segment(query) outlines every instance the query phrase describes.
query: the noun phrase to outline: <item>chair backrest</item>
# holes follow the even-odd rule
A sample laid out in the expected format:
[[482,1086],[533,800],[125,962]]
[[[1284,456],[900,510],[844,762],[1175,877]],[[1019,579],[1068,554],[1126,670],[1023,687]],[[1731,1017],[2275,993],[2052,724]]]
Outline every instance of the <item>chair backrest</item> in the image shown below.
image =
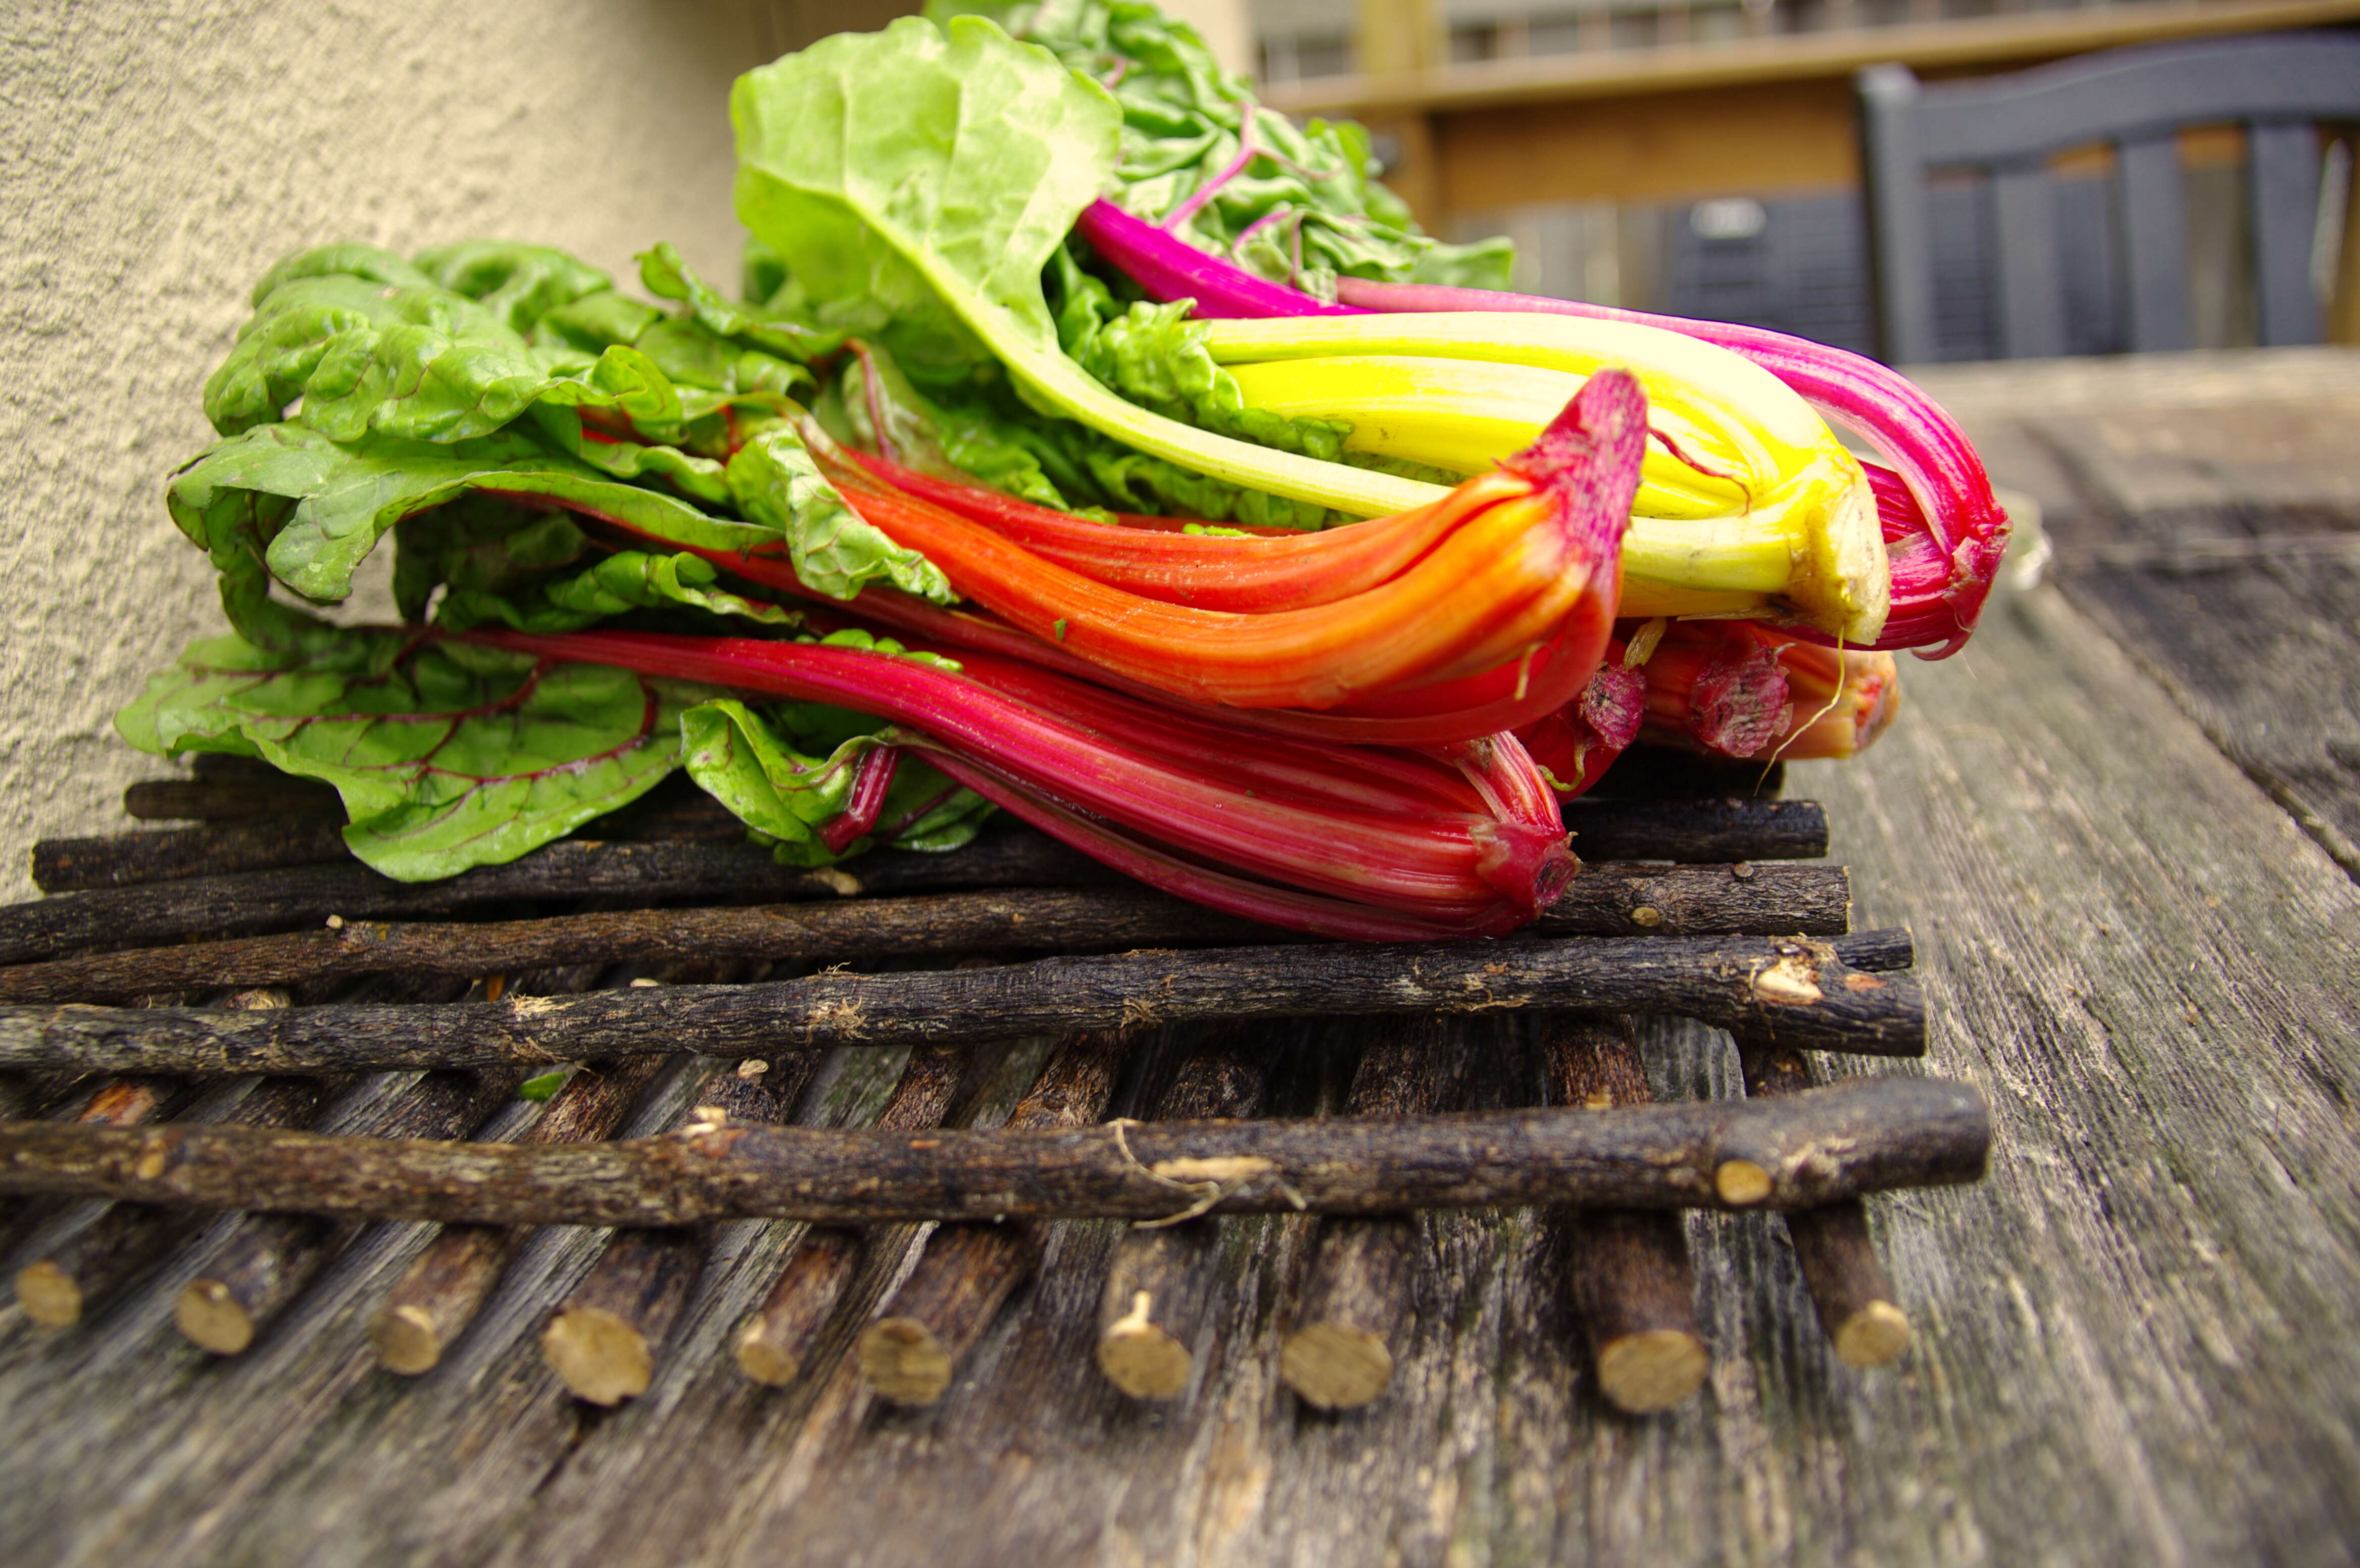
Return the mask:
[[2065,353],[2063,292],[2048,159],[2060,151],[2105,142],[2114,148],[2130,349],[2144,352],[2192,346],[2186,260],[2186,212],[2175,133],[2182,127],[2233,123],[2245,130],[2258,341],[2267,345],[2319,342],[2322,323],[2309,275],[2322,165],[2313,122],[2360,118],[2360,35],[2290,33],[2119,49],[1996,78],[1926,85],[1897,63],[1867,67],[1856,78],[1881,353],[1893,364],[1934,358],[1934,308],[1926,184],[1928,170],[1966,167],[1988,172],[1995,234],[1999,340],[2005,358]]

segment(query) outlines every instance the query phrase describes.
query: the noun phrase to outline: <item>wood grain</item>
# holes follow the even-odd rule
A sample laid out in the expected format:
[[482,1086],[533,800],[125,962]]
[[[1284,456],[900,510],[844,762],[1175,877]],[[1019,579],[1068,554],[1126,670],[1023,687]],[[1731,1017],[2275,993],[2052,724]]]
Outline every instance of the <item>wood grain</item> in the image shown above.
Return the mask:
[[[1872,1203],[1868,1223],[1919,1337],[1889,1370],[1855,1375],[1826,1345],[1792,1252],[1766,1215],[1693,1218],[1698,1312],[1717,1363],[1698,1399],[1662,1420],[1636,1424],[1586,1398],[1577,1327],[1544,1275],[1547,1239],[1528,1213],[1471,1212],[1421,1220],[1416,1311],[1384,1400],[1336,1417],[1284,1398],[1276,1348],[1316,1225],[1285,1215],[1236,1219],[1207,1369],[1194,1398],[1146,1413],[1074,1369],[1089,1356],[1112,1223],[1051,1225],[1038,1275],[939,1405],[915,1415],[877,1410],[845,1368],[841,1350],[897,1260],[870,1259],[809,1372],[787,1390],[748,1384],[725,1352],[795,1226],[747,1226],[738,1266],[708,1273],[647,1398],[585,1421],[540,1365],[530,1333],[596,1238],[545,1232],[450,1363],[416,1380],[370,1373],[363,1319],[416,1241],[389,1226],[326,1270],[254,1355],[211,1366],[156,1329],[208,1244],[165,1264],[158,1288],[64,1335],[0,1312],[0,1430],[39,1434],[0,1453],[0,1536],[26,1561],[69,1565],[427,1562],[628,1567],[844,1561],[1731,1563],[2342,1563],[2360,1532],[2360,1345],[2348,1332],[2360,1281],[2360,902],[2350,879],[2098,625],[2053,588],[2001,597],[1961,658],[1905,670],[1910,710],[1871,754],[1848,765],[1797,764],[1794,788],[1824,800],[1865,919],[1915,927],[1932,1011],[1928,1071],[1988,1090],[1997,1141],[1988,1180]],[[2088,398],[2126,410],[2207,378],[2234,397],[2311,395],[2302,367],[2322,356],[2211,356],[2184,373],[2143,359],[1976,371],[2031,421],[2042,374],[2103,382]],[[1639,1025],[1658,1099],[1742,1093],[1731,1042],[1692,1024]],[[898,1052],[843,1052],[837,1119],[871,1116],[900,1069]],[[1443,1019],[1474,1061],[1500,1058],[1502,1019]],[[2037,477],[2010,458],[1999,477],[2023,489]]]

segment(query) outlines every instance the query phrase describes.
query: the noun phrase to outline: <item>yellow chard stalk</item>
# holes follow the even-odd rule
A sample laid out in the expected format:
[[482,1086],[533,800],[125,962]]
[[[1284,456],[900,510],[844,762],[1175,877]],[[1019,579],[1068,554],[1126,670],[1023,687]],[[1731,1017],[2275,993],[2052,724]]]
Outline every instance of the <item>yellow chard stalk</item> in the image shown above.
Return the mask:
[[1889,566],[1866,475],[1811,408],[1769,372],[1727,350],[1657,328],[1574,317],[1508,313],[1437,313],[1383,316],[1284,318],[1211,322],[1207,348],[1236,379],[1247,403],[1279,414],[1349,422],[1349,448],[1471,475],[1527,444],[1592,374],[1607,365],[1631,370],[1647,393],[1650,427],[1665,440],[1649,450],[1624,553],[1623,616],[1751,616],[1799,620],[1855,644],[1875,641],[1890,604]]

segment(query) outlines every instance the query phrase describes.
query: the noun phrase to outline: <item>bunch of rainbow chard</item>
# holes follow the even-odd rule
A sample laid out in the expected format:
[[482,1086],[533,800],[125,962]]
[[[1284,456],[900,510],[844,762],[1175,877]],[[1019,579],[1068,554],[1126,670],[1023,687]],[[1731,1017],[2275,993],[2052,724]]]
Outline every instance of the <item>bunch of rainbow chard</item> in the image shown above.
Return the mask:
[[[1148,6],[1056,5],[833,38],[740,80],[738,213],[751,232],[744,301],[727,300],[663,246],[640,259],[646,302],[556,250],[475,242],[403,258],[359,245],[299,252],[272,269],[205,400],[221,440],[171,478],[170,514],[213,559],[233,635],[197,645],[117,721],[146,750],[240,751],[339,788],[361,858],[412,880],[510,859],[622,805],[682,767],[787,860],[815,864],[877,845],[955,849],[997,805],[1153,884],[1276,925],[1368,939],[1502,933],[1534,917],[1575,871],[1557,809],[1639,738],[1754,759],[1850,754],[1891,717],[1894,647],[1955,643],[1971,627],[2004,527],[1971,454],[1866,367],[1810,346],[1712,343],[1694,325],[1569,318],[1485,292],[1486,312],[1428,311],[1430,288],[1504,281],[1501,248],[1438,247],[1374,183],[1356,129],[1288,126]],[[370,625],[327,616],[385,543],[398,621]],[[1819,408],[1868,432],[1893,463],[1864,466],[1832,437]],[[1397,312],[1338,305],[1360,288],[1409,290]]]

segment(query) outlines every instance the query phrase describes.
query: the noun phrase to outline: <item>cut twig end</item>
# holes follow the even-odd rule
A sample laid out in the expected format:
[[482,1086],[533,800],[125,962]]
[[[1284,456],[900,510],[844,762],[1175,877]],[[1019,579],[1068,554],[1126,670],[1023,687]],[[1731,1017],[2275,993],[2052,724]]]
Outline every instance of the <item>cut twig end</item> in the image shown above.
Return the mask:
[[372,1319],[368,1333],[381,1365],[390,1372],[413,1376],[430,1370],[439,1363],[443,1343],[432,1312],[416,1303],[403,1303],[386,1307]]
[[858,1360],[862,1375],[880,1396],[894,1403],[911,1406],[932,1405],[945,1392],[952,1376],[952,1356],[927,1325],[907,1317],[887,1317],[874,1322],[861,1334],[858,1346]]
[[544,1359],[577,1398],[608,1408],[645,1392],[652,1377],[652,1354],[645,1334],[617,1314],[595,1307],[571,1307],[555,1313],[542,1333],[541,1344]]
[[189,1283],[175,1302],[174,1321],[184,1336],[204,1350],[221,1355],[238,1355],[250,1346],[256,1334],[253,1317],[228,1285],[217,1279],[199,1278]]
[[1715,1191],[1722,1202],[1733,1207],[1745,1207],[1758,1204],[1770,1196],[1774,1189],[1774,1181],[1768,1171],[1752,1160],[1734,1158],[1721,1162],[1714,1169],[1713,1178]]
[[734,1348],[735,1359],[742,1373],[753,1381],[771,1387],[783,1387],[792,1382],[802,1369],[799,1358],[790,1350],[765,1335],[759,1317],[748,1322],[738,1335]]
[[1669,1409],[1689,1399],[1702,1385],[1710,1362],[1703,1342],[1692,1332],[1676,1329],[1650,1329],[1615,1338],[1600,1348],[1596,1362],[1601,1393],[1617,1408],[1630,1414],[1651,1414]]
[[1192,1368],[1192,1354],[1174,1335],[1153,1321],[1153,1296],[1147,1290],[1135,1291],[1130,1313],[1106,1328],[1097,1346],[1097,1360],[1106,1376],[1126,1394],[1136,1398],[1171,1398],[1185,1390]]
[[1302,1399],[1322,1409],[1357,1409],[1373,1401],[1389,1387],[1393,1361],[1382,1337],[1373,1332],[1343,1322],[1329,1321],[1310,1324],[1290,1335],[1282,1348],[1280,1368],[1282,1378]]
[[82,1292],[75,1281],[54,1263],[45,1259],[27,1266],[16,1276],[17,1300],[28,1318],[40,1326],[60,1329],[71,1326],[80,1321],[83,1307]]
[[1887,1365],[1907,1349],[1913,1333],[1907,1313],[1890,1300],[1877,1299],[1867,1302],[1841,1323],[1831,1338],[1839,1357],[1849,1366],[1865,1370]]

